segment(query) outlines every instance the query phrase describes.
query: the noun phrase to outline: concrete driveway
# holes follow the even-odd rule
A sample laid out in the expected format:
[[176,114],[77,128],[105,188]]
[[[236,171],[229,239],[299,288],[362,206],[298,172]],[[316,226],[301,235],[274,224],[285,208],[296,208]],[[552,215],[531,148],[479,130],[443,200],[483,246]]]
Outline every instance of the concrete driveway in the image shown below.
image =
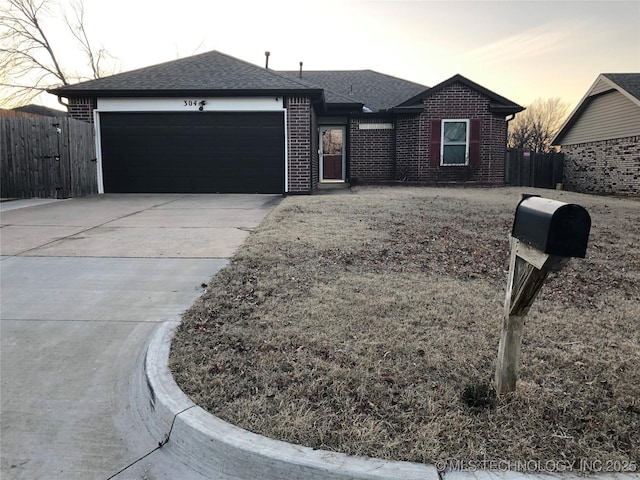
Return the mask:
[[0,477],[10,479],[47,479],[202,478],[159,450],[146,457],[158,445],[136,418],[134,377],[139,376],[148,340],[160,323],[179,321],[181,313],[200,295],[205,285],[282,197],[270,195],[105,195],[40,204],[2,202],[0,237],[1,437]]

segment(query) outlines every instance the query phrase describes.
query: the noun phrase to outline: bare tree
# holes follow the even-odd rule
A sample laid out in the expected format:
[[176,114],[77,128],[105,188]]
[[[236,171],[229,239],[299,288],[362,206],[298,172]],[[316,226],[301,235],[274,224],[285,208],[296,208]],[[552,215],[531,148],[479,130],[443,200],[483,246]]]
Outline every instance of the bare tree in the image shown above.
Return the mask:
[[569,104],[563,101],[558,97],[547,99],[539,98],[532,102],[524,111],[520,113],[509,123],[508,144],[509,148],[529,148],[533,151],[543,153],[552,151],[551,141],[567,116]]
[[11,106],[29,102],[49,88],[62,85],[67,85],[73,81],[99,77],[106,73],[104,62],[113,59],[104,48],[96,50],[92,47],[85,27],[84,6],[81,0],[72,0],[70,5],[73,16],[72,21],[65,13],[64,21],[86,58],[90,75],[83,75],[77,72],[72,74],[62,66],[59,55],[50,40],[43,22],[54,18],[52,12],[53,0],[6,0],[0,8],[0,85],[2,91],[1,105]]
[[[105,63],[111,62],[116,59],[104,48],[96,49],[92,48],[85,26],[85,21],[84,17],[85,13],[82,0],[71,0],[72,11],[75,18],[75,22],[70,21],[67,15],[65,18],[65,22],[73,35],[77,40],[91,70],[92,74],[91,78],[96,79],[100,78],[108,74],[114,73],[111,65],[105,67]],[[81,75],[76,75],[79,79],[83,79]]]

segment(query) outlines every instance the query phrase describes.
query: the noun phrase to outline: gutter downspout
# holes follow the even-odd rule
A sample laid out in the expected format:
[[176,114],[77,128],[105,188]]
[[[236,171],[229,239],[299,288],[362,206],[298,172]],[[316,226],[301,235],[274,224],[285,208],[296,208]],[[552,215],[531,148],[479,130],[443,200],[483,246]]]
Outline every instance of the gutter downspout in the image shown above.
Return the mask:
[[58,103],[62,105],[67,108],[67,114],[68,112],[69,104],[62,101],[63,97],[59,96],[57,96],[57,99]]
[[[505,121],[507,125],[507,132],[506,130],[507,136],[507,143],[508,141],[508,132],[509,122],[513,120],[515,118],[516,114],[517,113],[512,113],[509,118],[505,118]],[[506,179],[508,163],[507,162],[507,158],[505,154],[504,163],[505,185],[506,183],[507,185]]]

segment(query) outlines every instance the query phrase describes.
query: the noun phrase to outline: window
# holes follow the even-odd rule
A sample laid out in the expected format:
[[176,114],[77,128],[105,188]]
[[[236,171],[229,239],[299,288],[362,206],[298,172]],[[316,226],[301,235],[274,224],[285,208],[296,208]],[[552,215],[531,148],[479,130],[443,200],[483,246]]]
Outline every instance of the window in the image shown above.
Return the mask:
[[469,158],[469,120],[445,120],[442,120],[442,130],[441,149],[440,156],[442,165],[467,165]]

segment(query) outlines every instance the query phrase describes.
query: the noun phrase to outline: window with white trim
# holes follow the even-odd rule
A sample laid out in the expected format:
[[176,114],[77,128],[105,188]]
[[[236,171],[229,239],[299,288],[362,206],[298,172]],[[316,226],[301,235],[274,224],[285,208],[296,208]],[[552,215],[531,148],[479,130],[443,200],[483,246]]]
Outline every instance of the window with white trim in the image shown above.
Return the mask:
[[468,165],[469,161],[469,119],[443,119],[441,131],[441,150],[440,155],[441,161],[441,165]]

